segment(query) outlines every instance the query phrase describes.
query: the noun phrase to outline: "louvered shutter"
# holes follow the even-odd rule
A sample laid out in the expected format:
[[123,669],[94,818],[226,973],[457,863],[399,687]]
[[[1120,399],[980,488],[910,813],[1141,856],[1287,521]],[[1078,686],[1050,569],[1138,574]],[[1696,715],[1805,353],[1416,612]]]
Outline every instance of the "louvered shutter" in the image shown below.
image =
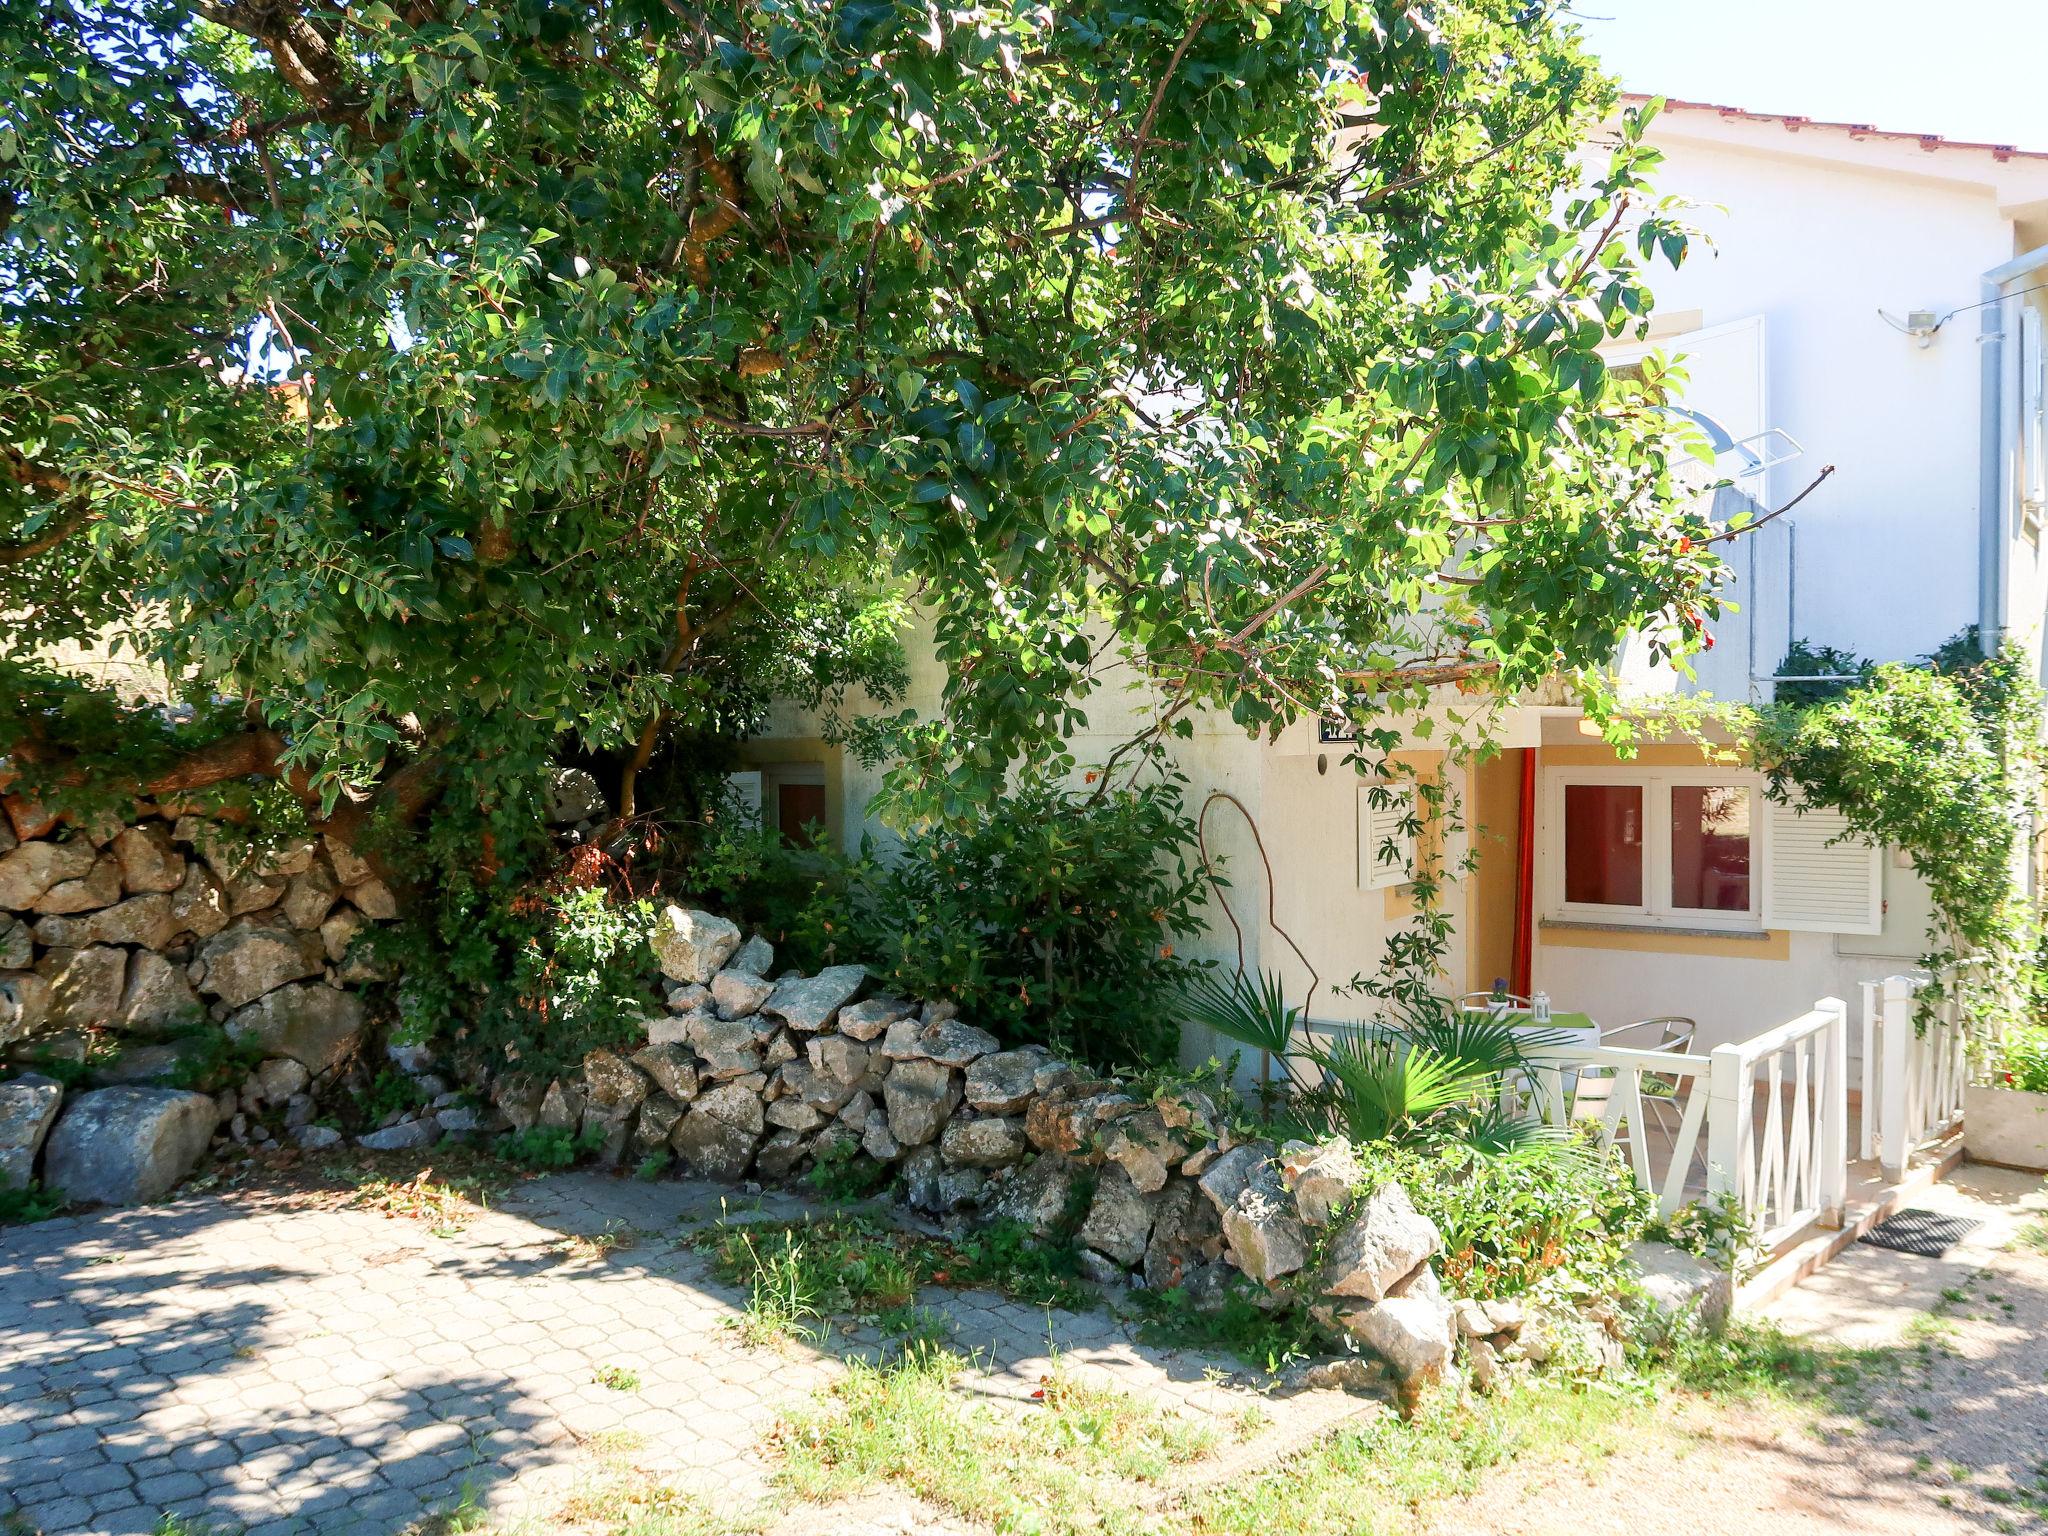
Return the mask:
[[1403,826],[1413,813],[1414,791],[1412,784],[1382,785],[1383,794],[1376,794],[1371,786],[1361,786],[1358,791],[1358,864],[1360,888],[1368,890],[1388,888],[1412,882],[1415,857],[1415,836]]
[[2039,524],[2044,502],[2048,502],[2048,400],[2044,400],[2044,383],[2048,383],[2048,355],[2044,355],[2042,312],[2028,304],[2021,309],[2020,405],[2024,510],[2031,523]]
[[1882,930],[1881,849],[1854,837],[1839,843],[1831,841],[1848,831],[1848,822],[1839,812],[1819,807],[1799,808],[1770,801],[1767,805],[1768,840],[1762,917],[1765,928],[1835,933],[1876,934]]
[[759,769],[729,773],[726,777],[731,799],[735,804],[742,821],[749,826],[757,827],[761,825],[763,801],[763,774]]

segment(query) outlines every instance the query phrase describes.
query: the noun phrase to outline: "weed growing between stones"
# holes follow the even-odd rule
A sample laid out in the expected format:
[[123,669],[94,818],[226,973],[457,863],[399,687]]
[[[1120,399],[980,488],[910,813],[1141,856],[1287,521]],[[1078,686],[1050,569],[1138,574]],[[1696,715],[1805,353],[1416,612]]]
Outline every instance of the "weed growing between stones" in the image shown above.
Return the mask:
[[362,1178],[345,1203],[350,1207],[376,1211],[393,1218],[405,1218],[429,1223],[435,1235],[450,1236],[461,1231],[476,1209],[487,1205],[495,1186],[485,1178],[461,1175],[447,1181],[435,1182],[432,1168],[424,1168],[409,1180],[373,1175]]
[[642,1384],[642,1379],[637,1371],[631,1368],[614,1364],[605,1364],[596,1369],[594,1380],[600,1385],[619,1392],[637,1392]]
[[56,1216],[66,1209],[66,1203],[54,1192],[43,1189],[38,1182],[30,1181],[23,1189],[0,1188],[0,1226],[37,1222]]
[[1139,1338],[1147,1344],[1229,1354],[1274,1376],[1291,1363],[1325,1352],[1326,1346],[1305,1310],[1294,1305],[1260,1307],[1242,1290],[1232,1289],[1217,1306],[1199,1307],[1184,1288],[1132,1292],[1131,1308],[1139,1320]]
[[554,1171],[570,1168],[581,1158],[594,1155],[603,1145],[603,1133],[594,1129],[579,1134],[564,1128],[536,1125],[522,1131],[510,1132],[499,1138],[496,1144],[497,1154],[508,1162],[532,1171]]

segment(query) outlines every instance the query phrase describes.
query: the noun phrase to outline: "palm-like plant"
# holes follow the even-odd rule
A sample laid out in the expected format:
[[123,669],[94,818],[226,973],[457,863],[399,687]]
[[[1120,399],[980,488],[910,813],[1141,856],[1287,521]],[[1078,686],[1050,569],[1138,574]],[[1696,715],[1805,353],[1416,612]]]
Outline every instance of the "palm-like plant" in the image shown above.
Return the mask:
[[1223,980],[1215,971],[1197,972],[1182,990],[1182,1011],[1188,1020],[1203,1024],[1229,1039],[1260,1051],[1262,1100],[1270,1094],[1272,1062],[1277,1058],[1285,1063],[1291,1051],[1303,1011],[1287,1003],[1282,982],[1276,974],[1260,972],[1256,979],[1239,970]]
[[1300,1107],[1325,1130],[1359,1141],[1390,1140],[1437,1145],[1456,1143],[1489,1157],[1563,1145],[1562,1132],[1536,1119],[1513,1114],[1501,1103],[1503,1085],[1513,1073],[1527,1069],[1529,1052],[1569,1039],[1565,1032],[1531,1029],[1485,1013],[1466,1010],[1447,999],[1433,998],[1397,1006],[1395,1022],[1359,1035],[1348,1035],[1307,1053],[1323,1073],[1323,1083],[1303,1097]]

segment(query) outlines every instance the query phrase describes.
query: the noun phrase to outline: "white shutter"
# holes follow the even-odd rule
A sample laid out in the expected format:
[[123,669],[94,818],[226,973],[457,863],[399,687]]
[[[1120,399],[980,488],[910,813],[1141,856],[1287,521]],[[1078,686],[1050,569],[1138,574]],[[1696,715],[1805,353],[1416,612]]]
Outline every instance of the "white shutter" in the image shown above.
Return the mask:
[[741,820],[746,824],[758,828],[762,821],[763,791],[763,774],[759,769],[729,773],[726,778],[731,800],[739,810]]
[[1412,882],[1416,839],[1403,825],[1413,813],[1414,789],[1411,784],[1380,785],[1383,794],[1377,794],[1372,786],[1361,785],[1358,790],[1358,866],[1360,887],[1367,890],[1384,889]]
[[2030,522],[2038,523],[2044,502],[2048,502],[2048,439],[2048,401],[2044,401],[2044,369],[2048,369],[2048,356],[2044,356],[2042,312],[2028,303],[2021,308],[2020,393],[2024,511]]
[[1821,807],[1807,807],[1802,814],[1797,806],[1768,802],[1766,860],[1762,918],[1765,928],[1853,934],[1877,934],[1882,928],[1880,848],[1856,838],[1830,845],[1850,826],[1839,812]]

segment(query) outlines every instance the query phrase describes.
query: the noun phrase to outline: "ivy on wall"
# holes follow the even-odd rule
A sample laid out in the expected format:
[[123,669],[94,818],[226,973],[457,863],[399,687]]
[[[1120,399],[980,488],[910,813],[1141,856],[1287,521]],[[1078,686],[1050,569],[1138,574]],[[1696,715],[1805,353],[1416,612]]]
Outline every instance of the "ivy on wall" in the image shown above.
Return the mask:
[[[2011,645],[1986,658],[1965,636],[1918,664],[1840,666],[1840,653],[1828,653],[1838,672],[1856,671],[1861,680],[1745,713],[1741,728],[1775,800],[1800,800],[1838,810],[1858,834],[1906,852],[1928,887],[1935,913],[1922,962],[1940,983],[1952,975],[1971,1017],[1992,1018],[2012,1008],[2039,934],[2038,914],[2025,888],[2022,840],[2034,823],[2042,798],[2043,697],[2023,653]],[[1922,996],[1929,1009],[1948,993],[1938,984]]]

